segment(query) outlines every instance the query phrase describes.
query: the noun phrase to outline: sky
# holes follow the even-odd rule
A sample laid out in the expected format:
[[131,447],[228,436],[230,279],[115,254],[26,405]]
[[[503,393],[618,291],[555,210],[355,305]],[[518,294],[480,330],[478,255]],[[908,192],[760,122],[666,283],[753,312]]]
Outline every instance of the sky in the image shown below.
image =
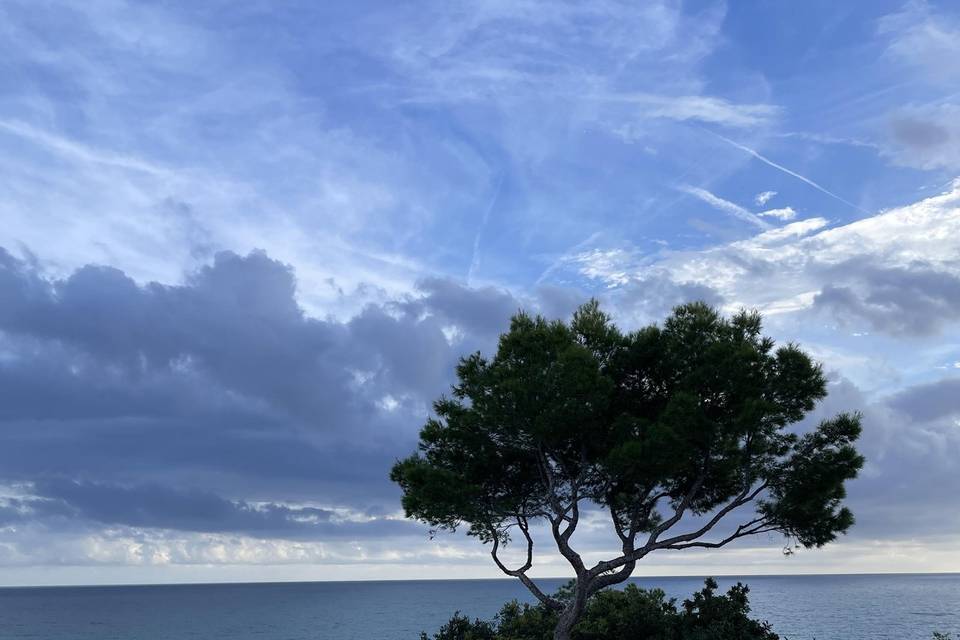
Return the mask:
[[[495,577],[487,548],[461,534],[429,536],[426,526],[404,520],[389,466],[412,452],[432,401],[449,389],[458,357],[479,350],[490,355],[511,314],[520,309],[562,319],[592,296],[627,330],[658,321],[681,302],[702,299],[729,313],[746,306],[764,313],[766,332],[781,342],[798,342],[825,366],[830,391],[809,422],[849,409],[863,411],[865,470],[848,488],[857,523],[847,536],[822,550],[784,556],[779,538],[748,539],[723,550],[648,556],[636,575],[923,571],[960,571],[960,136],[960,7],[951,2],[590,2],[185,2],[0,0],[0,584],[46,584]],[[610,556],[617,549],[605,521],[593,513],[574,540],[589,560]],[[563,561],[545,552],[533,575],[567,575]]]

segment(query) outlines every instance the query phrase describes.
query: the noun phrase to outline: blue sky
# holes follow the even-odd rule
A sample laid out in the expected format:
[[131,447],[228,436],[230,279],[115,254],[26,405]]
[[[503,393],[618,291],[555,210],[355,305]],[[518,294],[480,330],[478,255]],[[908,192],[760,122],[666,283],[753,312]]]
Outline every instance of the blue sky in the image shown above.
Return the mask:
[[[423,528],[399,518],[398,493],[385,478],[391,461],[410,452],[431,400],[447,388],[458,355],[492,348],[509,315],[520,307],[560,318],[594,295],[629,329],[655,321],[680,301],[702,298],[730,312],[743,306],[761,309],[774,338],[802,342],[831,372],[831,393],[817,415],[848,408],[865,412],[868,467],[850,491],[858,528],[830,550],[783,558],[776,540],[753,541],[723,552],[653,559],[639,573],[959,570],[957,498],[947,490],[960,471],[960,136],[960,11],[948,2],[665,2],[576,4],[537,2],[73,2],[0,2],[0,558],[5,583],[495,576],[482,547],[459,536],[430,540]],[[610,544],[599,522],[582,533],[587,552],[603,554]],[[540,574],[557,575],[563,566],[547,556]]]

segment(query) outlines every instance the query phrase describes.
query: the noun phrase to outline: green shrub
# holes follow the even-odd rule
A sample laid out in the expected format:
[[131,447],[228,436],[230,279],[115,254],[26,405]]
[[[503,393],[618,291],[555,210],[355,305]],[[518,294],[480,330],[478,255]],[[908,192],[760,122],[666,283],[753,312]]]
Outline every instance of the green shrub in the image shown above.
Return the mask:
[[[620,590],[603,590],[592,597],[581,620],[573,630],[573,640],[779,640],[768,624],[749,618],[748,588],[740,583],[730,588],[725,595],[717,595],[717,582],[708,577],[703,588],[679,606],[660,589],[643,589],[631,584]],[[513,601],[503,606],[493,623],[476,620],[472,622],[458,613],[434,636],[432,640],[551,640],[557,618],[555,612],[542,605],[523,604]],[[557,598],[569,597],[570,589],[566,587],[558,591]],[[421,634],[421,640],[431,640],[426,634]]]
[[575,637],[579,640],[617,640],[629,638],[643,638],[651,640],[672,640],[676,637],[677,619],[678,615],[673,600],[667,600],[663,591],[658,589],[645,590],[631,584],[622,590],[608,590],[597,594],[590,603],[582,620],[575,629]]
[[705,588],[693,595],[693,600],[686,600],[683,605],[683,610],[680,616],[681,630],[679,637],[683,640],[777,640],[778,636],[771,629],[767,622],[760,622],[749,617],[748,587],[739,583],[730,588],[725,596],[716,596],[717,583],[711,577],[705,581]]
[[[495,640],[499,637],[490,623],[477,619],[472,622],[458,611],[453,616],[433,637],[433,640]],[[419,640],[430,640],[426,632],[421,632]]]
[[497,624],[495,640],[551,640],[557,619],[556,613],[541,605],[533,606],[512,601],[503,606],[496,619]]

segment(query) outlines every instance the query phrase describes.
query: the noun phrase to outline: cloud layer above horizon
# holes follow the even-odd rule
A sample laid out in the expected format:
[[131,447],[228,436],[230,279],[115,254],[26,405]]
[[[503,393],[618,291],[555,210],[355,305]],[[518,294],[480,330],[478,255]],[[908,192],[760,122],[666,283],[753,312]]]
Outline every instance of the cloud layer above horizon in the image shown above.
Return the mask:
[[[822,552],[782,558],[779,540],[757,540],[722,552],[653,559],[645,573],[931,570],[959,570],[960,504],[951,489],[960,473],[960,131],[956,126],[960,15],[934,3],[872,3],[869,8],[818,5],[801,19],[775,7],[752,10],[714,2],[564,5],[540,3],[318,5],[173,3],[154,7],[119,1],[86,4],[9,2],[0,7],[5,82],[0,87],[0,564],[11,583],[496,575],[481,545],[459,535],[430,539],[425,528],[401,518],[398,492],[385,477],[393,460],[410,452],[433,400],[448,389],[459,355],[490,350],[518,308],[562,319],[593,295],[628,329],[656,321],[680,302],[700,298],[725,310],[759,308],[774,338],[799,342],[825,364],[832,390],[811,421],[845,409],[865,413],[867,468],[850,490],[858,524],[847,539]],[[589,522],[577,533],[582,547],[598,557],[613,546],[603,521]],[[540,575],[561,574],[562,564],[547,556]]]

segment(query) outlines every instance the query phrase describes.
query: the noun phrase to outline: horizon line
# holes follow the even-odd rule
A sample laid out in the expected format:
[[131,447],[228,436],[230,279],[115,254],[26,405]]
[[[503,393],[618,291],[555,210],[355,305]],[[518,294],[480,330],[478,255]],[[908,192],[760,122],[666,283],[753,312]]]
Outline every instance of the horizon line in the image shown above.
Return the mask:
[[[112,588],[125,587],[147,588],[152,587],[200,586],[249,586],[307,584],[399,583],[504,581],[519,584],[514,578],[507,576],[492,577],[462,578],[380,578],[345,580],[280,580],[246,581],[183,582],[128,583],[46,584],[0,585],[0,590],[26,589]],[[922,571],[912,572],[892,571],[888,572],[877,571],[873,572],[812,573],[785,573],[781,574],[767,573],[745,574],[684,574],[648,576],[634,575],[623,581],[686,578],[716,578],[721,579],[738,578],[793,578],[816,577],[937,576],[960,576],[960,571]],[[536,577],[535,580],[571,580],[575,578],[565,576]]]

